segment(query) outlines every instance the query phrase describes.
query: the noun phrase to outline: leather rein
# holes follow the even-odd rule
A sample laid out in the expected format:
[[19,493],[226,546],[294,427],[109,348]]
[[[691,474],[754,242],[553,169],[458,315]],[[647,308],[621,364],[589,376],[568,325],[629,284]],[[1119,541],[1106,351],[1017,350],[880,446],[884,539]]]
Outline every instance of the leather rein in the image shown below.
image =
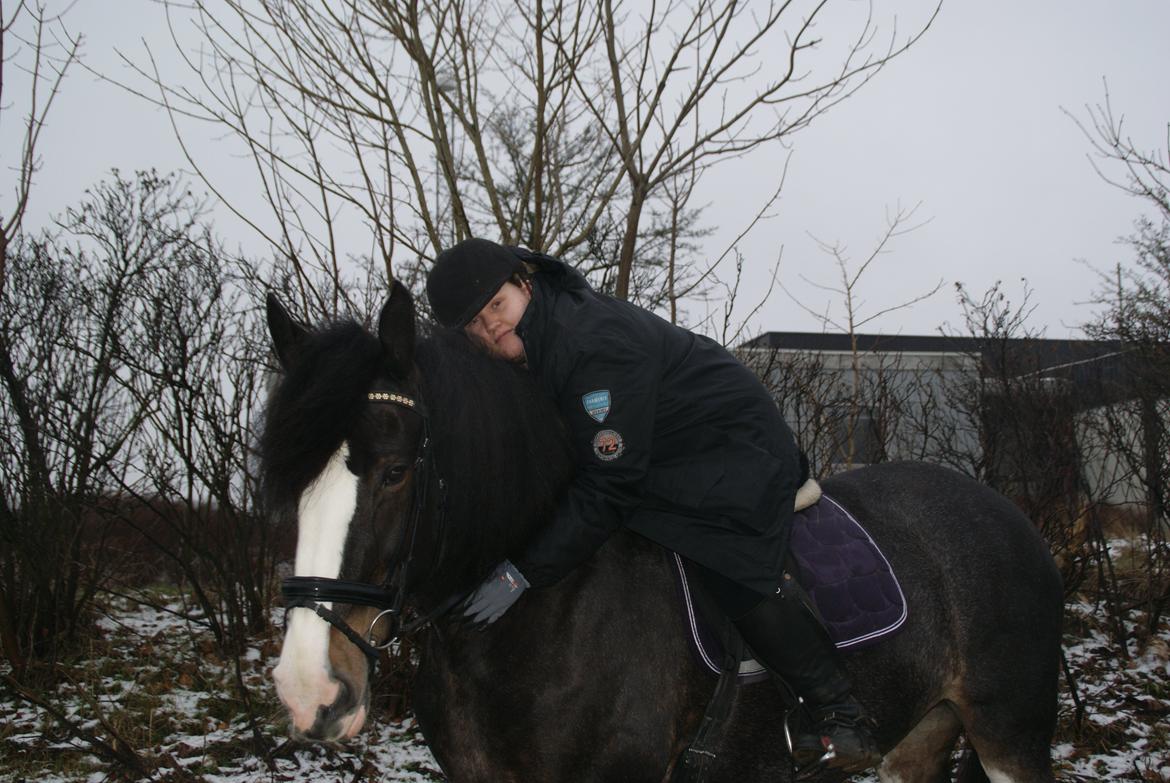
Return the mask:
[[[387,649],[396,641],[423,627],[449,611],[464,596],[456,595],[409,623],[402,624],[407,582],[421,519],[426,508],[431,477],[435,470],[431,444],[429,417],[417,400],[400,394],[385,392],[368,392],[367,399],[372,402],[395,404],[420,415],[423,423],[422,443],[416,456],[413,468],[416,483],[408,524],[402,527],[396,552],[407,552],[393,568],[383,585],[316,576],[292,576],[282,580],[281,591],[286,611],[296,607],[309,609],[342,633],[366,655],[372,671],[381,651]],[[341,615],[325,604],[333,602],[372,607],[380,610],[371,622],[364,637],[352,628]],[[431,566],[441,560],[446,543],[445,507],[446,503],[446,482],[438,477],[439,499],[437,517],[439,540]],[[384,617],[390,624],[390,632],[385,642],[375,644],[374,629]]]

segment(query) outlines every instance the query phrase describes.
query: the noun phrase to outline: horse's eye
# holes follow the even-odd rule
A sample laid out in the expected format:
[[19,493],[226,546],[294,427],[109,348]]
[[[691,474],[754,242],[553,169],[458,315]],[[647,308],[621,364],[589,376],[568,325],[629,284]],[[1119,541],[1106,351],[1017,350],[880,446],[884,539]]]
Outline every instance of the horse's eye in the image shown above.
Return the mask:
[[407,470],[406,465],[395,465],[386,469],[382,476],[382,485],[385,487],[390,487],[401,483],[405,477]]

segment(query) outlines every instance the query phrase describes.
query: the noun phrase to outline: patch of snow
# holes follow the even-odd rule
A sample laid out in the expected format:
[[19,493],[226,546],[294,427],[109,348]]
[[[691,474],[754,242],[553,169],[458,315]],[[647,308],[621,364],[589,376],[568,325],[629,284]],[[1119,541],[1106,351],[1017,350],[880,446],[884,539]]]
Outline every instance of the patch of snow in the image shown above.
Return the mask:
[[[158,746],[142,750],[146,756],[170,756],[194,778],[212,783],[251,783],[257,781],[371,780],[371,769],[378,780],[390,783],[428,783],[439,780],[438,766],[412,717],[393,723],[375,719],[361,736],[341,750],[306,745],[282,749],[270,770],[265,760],[246,755],[252,731],[239,721],[221,727],[210,718],[211,704],[233,701],[233,667],[191,650],[205,649],[199,626],[174,613],[185,610],[175,601],[164,610],[116,603],[100,622],[109,649],[91,659],[92,673],[61,685],[53,696],[59,709],[100,734],[104,731],[90,709],[94,701],[111,711],[140,689],[150,686],[152,715],[141,720],[173,729]],[[1170,783],[1170,730],[1166,725],[1170,676],[1170,628],[1164,628],[1142,653],[1127,662],[1118,655],[1099,607],[1083,602],[1070,607],[1065,652],[1086,711],[1080,737],[1070,728],[1076,707],[1062,676],[1059,708],[1064,729],[1052,752],[1058,780],[1114,780]],[[0,755],[32,751],[77,754],[86,761],[73,776],[29,775],[47,783],[107,780],[109,771],[88,772],[103,765],[40,711],[0,696],[0,721],[11,733],[0,741]],[[273,645],[257,642],[245,652],[245,681],[264,698],[273,698],[266,673],[274,662]],[[262,728],[277,746],[284,742],[282,717]],[[215,693],[193,690],[207,683],[219,684]],[[175,770],[162,767],[155,777],[174,776]],[[160,681],[160,668],[169,667],[173,676]],[[855,777],[855,783],[874,783],[874,776]]]

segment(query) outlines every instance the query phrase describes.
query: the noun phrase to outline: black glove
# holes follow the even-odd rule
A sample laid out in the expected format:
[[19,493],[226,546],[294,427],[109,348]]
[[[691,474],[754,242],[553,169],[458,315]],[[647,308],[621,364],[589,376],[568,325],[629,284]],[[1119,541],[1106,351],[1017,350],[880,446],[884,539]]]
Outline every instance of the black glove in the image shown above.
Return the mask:
[[505,560],[496,566],[492,573],[471,595],[464,604],[463,614],[467,623],[481,628],[496,621],[520,596],[531,585],[510,561]]

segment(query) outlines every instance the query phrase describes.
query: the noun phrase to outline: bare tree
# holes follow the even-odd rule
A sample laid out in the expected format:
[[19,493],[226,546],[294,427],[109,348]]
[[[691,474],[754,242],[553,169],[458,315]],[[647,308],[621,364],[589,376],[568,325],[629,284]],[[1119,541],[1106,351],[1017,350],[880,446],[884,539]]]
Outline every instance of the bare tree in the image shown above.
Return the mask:
[[1089,160],[1094,169],[1105,182],[1140,199],[1146,206],[1153,206],[1158,212],[1160,223],[1170,221],[1170,122],[1167,123],[1165,148],[1145,147],[1131,137],[1125,123],[1125,116],[1115,113],[1106,83],[1104,101],[1100,104],[1086,107],[1084,120],[1066,111],[1085,136],[1091,148]]
[[[309,291],[309,265],[335,281],[346,261],[342,234],[360,231],[372,239],[370,252],[393,277],[408,263],[427,263],[440,248],[469,235],[487,235],[564,256],[602,276],[619,298],[638,295],[639,267],[679,270],[678,248],[696,236],[697,207],[684,208],[694,180],[706,167],[786,139],[857,89],[922,36],[934,15],[906,36],[893,27],[884,37],[864,7],[852,33],[834,31],[832,40],[817,36],[828,2],[784,2],[758,6],[702,0],[645,7],[606,0],[481,0],[346,0],[230,0],[225,4],[196,2],[193,19],[202,40],[192,47],[176,32],[195,83],[189,86],[147,64],[140,69],[154,89],[135,88],[170,109],[180,130],[189,116],[228,128],[248,153],[272,213],[268,219],[251,214],[208,174],[208,185],[277,247],[313,310],[337,311],[344,290]],[[673,230],[681,240],[655,241]]]
[[1092,456],[1079,428],[1085,410],[1101,404],[1098,352],[1086,357],[1054,359],[1047,351],[1049,344],[1029,323],[1032,293],[1025,280],[1021,301],[1011,301],[998,283],[976,300],[964,288],[959,290],[968,332],[979,348],[978,373],[948,386],[949,400],[978,433],[979,450],[971,461],[975,476],[1014,500],[1043,534],[1062,569],[1066,592],[1072,594],[1083,584],[1086,567],[1092,563],[1091,542],[1086,540],[1085,523],[1112,488],[1086,481],[1086,471]]
[[[43,6],[20,1],[13,7],[0,2],[0,112],[20,111],[23,132],[17,149],[0,151],[10,161],[7,167],[15,173],[11,194],[14,201],[0,212],[0,301],[7,301],[10,261],[15,245],[19,243],[24,218],[31,196],[35,171],[40,167],[39,140],[50,110],[70,66],[76,61],[81,38],[71,37],[60,18],[46,15]],[[31,388],[17,366],[13,346],[6,334],[0,334],[0,381],[6,394],[3,417],[6,428],[6,458],[21,447],[28,461],[25,475],[33,485],[49,486],[51,456],[46,450],[37,416],[37,390]],[[28,637],[20,617],[26,617],[27,594],[12,592],[14,572],[12,558],[0,558],[0,647],[17,672],[23,671]],[[0,524],[4,532],[0,539],[12,547],[19,513],[18,492],[0,493]],[[12,100],[13,76],[27,76],[28,82],[20,99]],[[35,490],[27,501],[37,505],[43,493]],[[33,289],[40,283],[28,281]]]
[[[20,697],[47,710],[80,738],[119,750],[111,759],[141,775],[151,764],[103,721],[96,700],[100,728],[80,724],[59,708],[57,696],[22,676],[26,659],[49,664],[37,670],[56,677],[55,656],[90,633],[98,596],[112,594],[159,605],[135,580],[143,559],[162,564],[179,588],[191,627],[210,630],[220,659],[235,663],[234,692],[252,726],[257,754],[265,754],[270,744],[245,679],[247,642],[268,629],[277,558],[289,553],[290,536],[258,509],[251,448],[269,352],[254,294],[254,264],[227,256],[205,222],[204,202],[173,177],[144,172],[129,180],[115,173],[111,179],[90,189],[82,203],[59,218],[57,229],[32,238],[18,234],[0,313],[0,345],[11,362],[3,366],[0,412],[0,528],[0,582],[11,601],[12,634],[4,648],[22,685],[9,683]],[[149,572],[151,588],[164,576]]]
[[[0,111],[9,112],[18,107],[23,132],[18,150],[14,150],[16,162],[5,167],[15,172],[12,188],[13,203],[0,214],[0,291],[4,286],[7,275],[9,247],[19,233],[31,197],[34,177],[40,166],[39,140],[52,106],[59,93],[67,72],[77,59],[82,37],[69,34],[60,16],[48,16],[42,4],[20,0],[10,14],[6,14],[4,2],[0,2]],[[12,85],[12,67],[28,78],[25,95],[13,103],[5,88]]]
[[34,239],[19,234],[11,247],[8,283],[0,296],[0,376],[5,394],[0,398],[0,419],[7,434],[0,460],[3,506],[2,582],[16,643],[6,651],[16,664],[29,654],[52,662],[61,642],[72,642],[104,573],[101,553],[86,553],[87,515],[97,496],[129,478],[144,409],[124,392],[122,379],[127,370],[123,348],[129,326],[133,325],[140,287],[152,264],[158,263],[159,241],[151,244],[142,234],[157,217],[139,210],[119,215],[121,231],[98,232],[96,202],[99,198],[65,214],[61,232],[46,232]]
[[830,413],[842,393],[842,379],[840,374],[825,366],[824,357],[814,352],[787,351],[765,345],[749,346],[740,349],[736,355],[761,379],[772,395],[792,430],[801,449],[809,459],[811,472],[815,477],[827,474],[832,458],[833,424]]
[[1085,328],[1088,333],[1101,339],[1118,340],[1122,348],[1119,373],[1124,386],[1115,405],[1102,408],[1092,422],[1094,436],[1110,450],[1115,470],[1140,499],[1142,564],[1138,579],[1133,568],[1124,578],[1113,566],[1110,551],[1102,535],[1100,581],[1114,611],[1118,637],[1124,648],[1126,637],[1123,619],[1134,609],[1145,613],[1138,634],[1139,646],[1151,639],[1167,612],[1170,588],[1170,351],[1170,121],[1158,131],[1159,145],[1146,146],[1132,138],[1124,116],[1114,110],[1106,83],[1103,103],[1086,107],[1084,119],[1070,114],[1090,144],[1089,161],[1104,181],[1137,198],[1142,206],[1153,209],[1153,215],[1140,217],[1128,242],[1134,257],[1129,264],[1119,264],[1101,274],[1098,317]]
[[[887,213],[885,230],[861,261],[855,262],[847,247],[841,243],[816,240],[821,249],[832,257],[839,279],[836,283],[819,283],[802,276],[814,289],[828,293],[838,300],[842,315],[834,316],[830,308],[820,312],[785,288],[789,298],[827,328],[850,336],[849,372],[840,375],[849,385],[848,398],[835,400],[832,408],[841,425],[832,427],[839,441],[834,448],[839,466],[846,469],[858,461],[858,442],[863,439],[873,444],[878,456],[886,451],[886,444],[894,437],[905,399],[911,390],[891,380],[901,374],[900,358],[861,348],[858,338],[864,326],[882,316],[908,308],[934,295],[943,287],[941,279],[933,285],[896,303],[869,312],[861,295],[863,280],[882,256],[891,252],[891,242],[921,227],[923,223],[914,222],[917,206],[908,209],[900,206],[892,213]],[[863,462],[881,461],[868,456]]]
[[146,245],[150,266],[143,269],[133,304],[133,317],[122,326],[117,361],[127,369],[118,375],[121,389],[143,413],[132,457],[135,469],[115,489],[150,510],[154,527],[139,526],[191,590],[200,612],[226,654],[240,653],[249,634],[266,628],[273,555],[269,528],[255,506],[255,482],[250,458],[256,410],[261,398],[268,349],[261,337],[257,307],[236,279],[235,270],[248,265],[229,257],[204,221],[204,205],[176,178],[143,173],[134,181],[119,178],[96,189],[92,216],[93,236],[132,236],[134,246]]

